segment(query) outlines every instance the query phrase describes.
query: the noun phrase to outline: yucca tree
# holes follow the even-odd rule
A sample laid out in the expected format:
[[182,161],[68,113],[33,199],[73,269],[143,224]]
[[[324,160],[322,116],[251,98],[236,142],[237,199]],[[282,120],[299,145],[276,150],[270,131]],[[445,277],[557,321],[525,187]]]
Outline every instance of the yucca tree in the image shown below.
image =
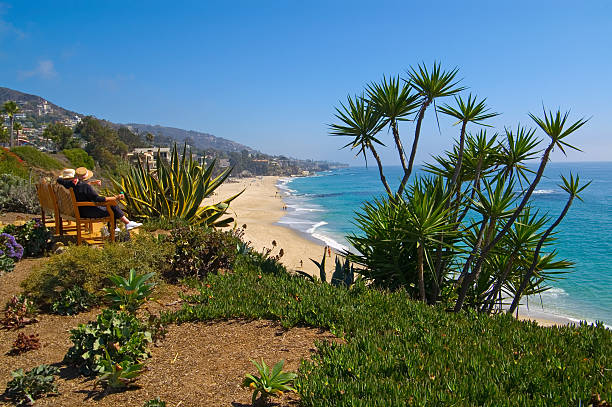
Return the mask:
[[535,129],[527,129],[519,124],[515,132],[506,128],[504,133],[505,142],[499,142],[499,151],[496,156],[498,165],[502,166],[502,171],[498,174],[502,177],[512,177],[516,174],[521,185],[523,181],[528,181],[528,174],[533,174],[533,171],[526,167],[525,162],[535,159],[541,151],[536,149],[540,142],[535,135]]
[[483,216],[483,220],[479,234],[479,238],[473,246],[472,251],[465,264],[459,279],[461,283],[458,298],[464,299],[472,283],[477,280],[482,269],[483,263],[478,261],[470,273],[473,258],[480,250],[482,246],[488,246],[496,234],[498,222],[512,215],[513,211],[512,205],[514,204],[516,198],[513,181],[507,184],[498,181],[494,186],[488,181],[484,180],[484,192],[476,191],[478,199],[472,201],[472,208]]
[[[411,88],[408,82],[401,83],[399,76],[389,78],[383,77],[382,82],[370,84],[366,90],[369,99],[368,103],[373,106],[376,111],[382,118],[382,126],[388,125],[391,129],[402,168],[406,171],[408,167],[405,151],[400,136],[398,126],[398,121],[402,121],[409,120],[409,116],[413,114],[419,105],[419,95],[411,93]],[[401,184],[396,194],[398,195],[404,190]]]
[[487,291],[482,294],[483,298],[481,311],[492,312],[496,299],[500,297],[503,285],[508,280],[511,273],[518,269],[518,264],[522,258],[534,248],[542,234],[539,230],[544,226],[548,219],[546,216],[540,216],[537,211],[532,216],[531,208],[527,207],[504,238],[500,243],[501,247],[499,251],[503,251],[505,261],[501,263],[492,284]]
[[336,116],[343,124],[330,124],[330,134],[336,136],[347,136],[354,139],[343,147],[354,149],[358,149],[357,155],[363,154],[367,166],[367,151],[369,150],[375,159],[378,167],[380,179],[388,194],[392,196],[392,192],[384,174],[382,162],[376,149],[375,144],[385,146],[382,142],[376,138],[376,134],[388,124],[383,119],[381,115],[372,104],[367,101],[363,95],[360,97],[356,96],[354,97],[348,96],[346,105],[341,102],[341,108],[336,108]]
[[[428,247],[442,243],[441,236],[452,231],[455,226],[448,221],[448,209],[445,205],[446,198],[440,198],[444,193],[441,180],[437,182],[417,182],[411,187],[406,195],[407,215],[406,233],[411,236],[416,247],[417,259],[417,271],[420,300],[424,302],[428,301],[425,289],[424,267],[426,262],[432,274],[434,284],[438,285],[438,276],[433,275],[433,264]],[[433,290],[436,295],[439,291],[439,286]]]
[[460,95],[455,96],[456,108],[447,104],[438,108],[438,111],[455,118],[458,120],[454,125],[461,124],[458,150],[457,154],[455,170],[451,180],[449,189],[453,190],[457,183],[462,166],[464,149],[466,132],[466,128],[469,123],[485,126],[490,126],[483,122],[499,115],[499,113],[492,112],[485,106],[486,98],[478,102],[476,96],[472,97],[471,92],[465,102]]
[[[489,252],[509,230],[527,204],[539,182],[549,161],[550,155],[554,148],[557,147],[565,154],[565,148],[579,149],[567,143],[566,139],[585,124],[588,120],[580,119],[575,122],[568,125],[567,121],[569,112],[562,114],[558,109],[554,114],[551,110],[547,113],[544,109],[544,118],[540,118],[532,114],[529,115],[548,137],[550,141],[542,156],[538,169],[533,180],[523,195],[523,198],[503,227],[491,241],[483,247],[477,259],[475,269],[479,270],[484,260]],[[467,291],[467,287],[462,286],[454,310],[459,311],[462,309]],[[476,252],[467,259],[472,262]]]
[[[555,260],[556,251],[539,252],[554,241],[552,231],[545,236],[544,217],[532,213],[530,206],[533,192],[540,181],[553,150],[557,149],[564,153],[567,148],[574,148],[566,139],[587,122],[583,119],[570,123],[567,113],[544,111],[543,118],[529,115],[549,139],[543,147],[534,130],[521,126],[491,135],[484,129],[474,133],[468,132],[470,124],[488,127],[486,122],[499,114],[486,107],[486,100],[472,95],[462,96],[456,68],[445,72],[436,61],[431,68],[421,64],[409,69],[402,85],[398,77],[383,77],[382,81],[368,85],[361,97],[349,98],[349,102],[336,111],[341,123],[331,126],[332,135],[350,136],[354,139],[346,145],[366,156],[369,149],[375,157],[387,196],[364,204],[355,221],[362,234],[346,237],[359,253],[348,255],[359,267],[355,270],[378,286],[392,289],[403,287],[414,297],[431,303],[448,301],[457,295],[454,310],[461,310],[466,300],[469,307],[491,313],[510,297],[535,294],[547,289],[546,283],[571,264],[564,260]],[[424,168],[435,177],[418,177],[407,187],[413,168],[424,116],[431,105],[435,111],[456,118],[461,130],[453,148],[443,154],[434,156],[434,161]],[[385,126],[391,131],[403,171],[398,190],[393,194],[387,181],[376,149],[383,144],[378,134]],[[399,123],[407,120],[415,121],[413,146],[408,158],[399,133]],[[437,99],[455,95],[455,104],[437,107]],[[529,160],[540,161],[535,171],[528,167]],[[544,239],[536,251],[538,239]]]
[[584,185],[580,186],[580,179],[578,175],[574,179],[574,175],[570,173],[570,177],[569,181],[566,177],[562,176],[563,185],[558,185],[570,195],[562,211],[557,218],[544,233],[538,242],[534,252],[534,259],[530,266],[526,271],[521,283],[516,292],[512,303],[508,311],[511,315],[515,311],[519,304],[519,302],[536,268],[542,246],[553,231],[561,222],[566,215],[574,200],[576,198],[582,201],[582,199],[579,194],[590,185],[592,181]]
[[15,146],[14,134],[14,116],[20,111],[19,107],[15,101],[6,101],[3,105],[3,111],[9,119],[10,137],[10,146],[11,148]]
[[463,90],[463,87],[458,86],[459,81],[455,79],[458,72],[458,67],[448,71],[441,70],[441,64],[434,62],[430,71],[423,63],[408,69],[405,81],[409,83],[416,93],[419,98],[420,105],[417,116],[413,143],[409,160],[408,167],[404,169],[404,174],[398,188],[399,193],[404,190],[406,184],[412,172],[419,141],[422,123],[427,109],[436,99],[457,94]]

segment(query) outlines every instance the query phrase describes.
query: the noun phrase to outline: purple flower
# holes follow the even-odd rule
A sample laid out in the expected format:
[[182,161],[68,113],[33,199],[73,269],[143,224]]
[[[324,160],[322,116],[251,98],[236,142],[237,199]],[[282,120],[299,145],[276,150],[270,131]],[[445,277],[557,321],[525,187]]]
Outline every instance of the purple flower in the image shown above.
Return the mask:
[[15,238],[11,235],[6,233],[0,233],[0,255],[5,255],[17,261],[21,259],[24,251],[23,246],[16,242]]

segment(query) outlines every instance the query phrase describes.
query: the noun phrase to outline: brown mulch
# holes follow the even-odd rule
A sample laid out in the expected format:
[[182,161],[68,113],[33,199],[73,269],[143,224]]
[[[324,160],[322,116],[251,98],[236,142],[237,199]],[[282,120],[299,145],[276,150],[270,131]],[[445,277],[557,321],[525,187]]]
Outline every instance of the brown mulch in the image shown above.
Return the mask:
[[[315,351],[314,342],[322,340],[337,340],[331,333],[317,329],[300,327],[286,330],[275,322],[234,320],[184,324],[169,326],[166,338],[151,349],[152,357],[146,362],[147,370],[127,391],[108,394],[101,393],[99,388],[94,390],[94,380],[80,376],[75,370],[62,365],[62,360],[71,344],[68,331],[80,324],[94,319],[99,310],[94,310],[75,316],[40,315],[37,322],[17,331],[0,330],[0,393],[4,390],[7,382],[11,379],[10,372],[18,368],[30,369],[42,363],[55,365],[61,368],[61,374],[58,380],[60,394],[37,400],[36,406],[121,406],[140,407],[145,401],[158,397],[167,402],[168,407],[209,406],[250,406],[251,391],[239,386],[246,373],[256,374],[256,369],[249,360],[264,360],[271,365],[282,359],[286,360],[285,371],[297,371],[301,359],[307,359]],[[33,267],[47,260],[43,259],[25,259],[18,263],[14,271],[0,276],[0,308],[13,295],[19,293],[19,285]],[[185,288],[176,286],[160,287],[160,298],[155,302],[151,302],[144,307],[155,313],[180,307],[177,294]],[[8,355],[10,349],[19,332],[39,335],[42,348],[19,355]],[[277,406],[296,406],[299,402],[296,394],[286,394],[280,399],[271,400]],[[0,406],[12,405],[6,401],[0,400]]]

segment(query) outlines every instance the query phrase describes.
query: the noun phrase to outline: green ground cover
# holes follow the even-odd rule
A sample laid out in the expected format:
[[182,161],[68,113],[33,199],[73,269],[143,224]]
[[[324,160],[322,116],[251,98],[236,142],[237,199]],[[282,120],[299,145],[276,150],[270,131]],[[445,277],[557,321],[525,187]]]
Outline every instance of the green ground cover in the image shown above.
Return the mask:
[[11,174],[24,179],[28,178],[29,171],[26,165],[20,157],[13,153],[9,150],[4,148],[0,148],[0,174]]
[[49,155],[31,146],[19,146],[11,149],[11,151],[18,155],[19,157],[31,166],[41,168],[45,170],[58,170],[63,168],[62,163]]
[[304,325],[329,329],[346,340],[345,344],[318,344],[318,351],[312,362],[303,362],[296,383],[304,406],[359,406],[440,405],[467,406],[586,405],[592,394],[597,393],[607,400],[612,393],[610,358],[612,354],[612,333],[601,326],[542,328],[533,323],[517,321],[508,316],[493,317],[471,313],[452,313],[411,300],[405,292],[399,291],[393,293],[370,289],[360,283],[350,289],[312,282],[283,272],[267,273],[261,268],[262,261],[240,257],[235,266],[235,273],[222,275],[209,274],[200,285],[201,294],[189,298],[191,303],[178,312],[165,314],[162,319],[169,322],[203,321],[230,318],[267,319],[278,320],[286,327]]
[[[227,239],[227,247],[218,250],[219,255],[225,253],[231,245],[236,254],[231,266],[222,273],[202,272],[195,261],[201,253],[196,248],[205,238],[175,233],[170,238],[141,236],[126,243],[107,244],[103,249],[71,246],[31,274],[24,283],[25,292],[46,310],[66,288],[79,285],[95,296],[111,284],[108,271],[126,276],[129,268],[138,268],[139,274],[157,270],[158,276],[174,278],[177,266],[200,293],[187,298],[181,310],[162,314],[161,319],[165,324],[238,318],[277,320],[285,327],[306,326],[328,329],[344,340],[340,344],[319,343],[312,361],[302,362],[295,384],[304,406],[534,406],[587,405],[594,393],[608,400],[612,395],[610,360],[612,353],[612,332],[601,326],[588,326],[543,328],[534,323],[517,321],[508,315],[492,316],[471,312],[451,313],[441,308],[413,301],[403,289],[392,292],[368,287],[360,280],[348,289],[291,275],[273,258],[254,252],[234,239]],[[181,264],[175,261],[178,252],[183,258]],[[194,267],[184,267],[191,257]]]

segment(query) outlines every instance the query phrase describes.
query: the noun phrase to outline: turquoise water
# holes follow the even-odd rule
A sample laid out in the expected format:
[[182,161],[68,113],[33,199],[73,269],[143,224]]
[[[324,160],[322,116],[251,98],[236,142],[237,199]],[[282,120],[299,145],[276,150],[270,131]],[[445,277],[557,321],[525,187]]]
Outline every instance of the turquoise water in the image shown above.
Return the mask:
[[[567,194],[559,188],[560,174],[568,176],[570,171],[579,174],[582,180],[593,180],[591,186],[581,194],[585,202],[576,200],[558,230],[558,250],[561,257],[576,262],[575,269],[562,280],[550,283],[553,288],[539,297],[530,299],[530,309],[540,309],[547,313],[574,319],[599,320],[612,326],[612,265],[607,257],[612,255],[612,162],[594,162],[589,163],[550,163],[543,178],[534,194],[534,204],[555,218],[559,214],[566,202]],[[347,248],[348,244],[344,236],[359,230],[353,225],[354,212],[363,202],[383,193],[376,168],[351,167],[321,173],[310,177],[281,179],[279,184],[288,207],[287,214],[278,223],[297,230],[325,244],[341,250]],[[387,176],[388,180],[399,179],[401,167],[389,167]]]

